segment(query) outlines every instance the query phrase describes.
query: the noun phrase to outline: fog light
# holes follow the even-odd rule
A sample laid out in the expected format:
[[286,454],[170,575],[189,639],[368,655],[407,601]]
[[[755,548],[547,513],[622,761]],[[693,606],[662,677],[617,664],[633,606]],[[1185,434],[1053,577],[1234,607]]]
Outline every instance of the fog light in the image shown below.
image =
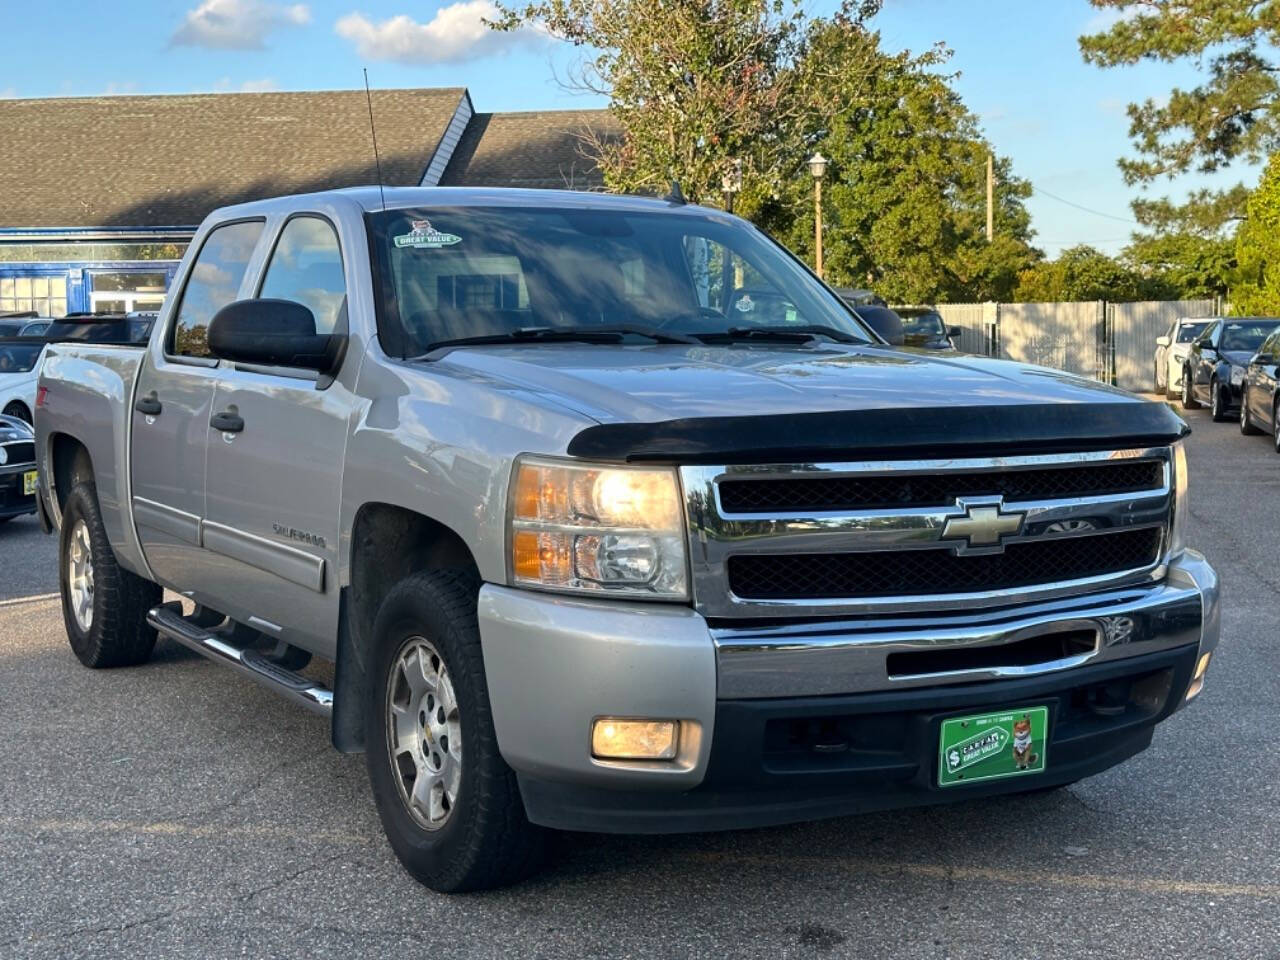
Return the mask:
[[602,759],[657,760],[675,759],[679,722],[673,721],[633,720],[609,718],[600,718],[594,721],[592,731],[592,756]]
[[1211,657],[1211,653],[1205,653],[1200,657],[1193,675],[1193,679],[1188,689],[1185,699],[1189,701],[1193,699],[1201,693],[1204,685],[1205,675],[1210,664]]

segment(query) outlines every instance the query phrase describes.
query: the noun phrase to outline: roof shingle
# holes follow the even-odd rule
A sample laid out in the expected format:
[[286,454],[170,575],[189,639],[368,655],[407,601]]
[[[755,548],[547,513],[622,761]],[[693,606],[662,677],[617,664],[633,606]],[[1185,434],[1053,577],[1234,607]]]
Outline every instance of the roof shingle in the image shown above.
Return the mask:
[[441,186],[504,186],[538,188],[600,189],[603,185],[602,176],[590,154],[589,138],[593,136],[606,141],[620,138],[620,129],[608,110],[569,110],[504,113],[478,113],[472,118],[441,179]]
[[[365,90],[352,91],[256,93],[0,100],[0,227],[28,228],[51,227],[195,226],[217,206],[282,194],[376,183]],[[464,88],[377,90],[372,95],[384,180],[389,185],[417,185],[465,92]]]

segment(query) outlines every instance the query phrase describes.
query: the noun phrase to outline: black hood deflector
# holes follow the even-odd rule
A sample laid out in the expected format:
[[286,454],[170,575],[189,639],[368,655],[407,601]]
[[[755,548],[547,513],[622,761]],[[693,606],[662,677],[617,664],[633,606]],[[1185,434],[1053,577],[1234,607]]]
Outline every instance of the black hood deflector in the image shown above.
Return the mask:
[[702,464],[828,462],[884,457],[888,459],[1026,455],[1167,445],[1191,433],[1189,427],[1166,404],[1128,400],[1119,402],[1019,404],[827,412],[773,416],[693,418],[660,422],[601,424],[581,430],[569,444],[567,453],[574,457],[612,461]]

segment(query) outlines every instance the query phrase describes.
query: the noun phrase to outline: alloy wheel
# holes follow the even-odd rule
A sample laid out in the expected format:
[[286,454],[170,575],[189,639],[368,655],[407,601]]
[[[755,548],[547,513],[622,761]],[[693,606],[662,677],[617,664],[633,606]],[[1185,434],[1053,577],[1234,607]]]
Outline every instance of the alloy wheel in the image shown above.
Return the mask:
[[461,718],[451,678],[444,661],[434,645],[423,637],[414,636],[406,640],[393,662],[387,688],[387,739],[392,769],[402,801],[415,821],[427,830],[438,830],[447,823],[455,807],[461,782],[462,758]]
[[92,628],[94,612],[94,573],[91,544],[87,524],[80,518],[73,527],[68,546],[68,580],[73,614],[80,629],[86,633]]

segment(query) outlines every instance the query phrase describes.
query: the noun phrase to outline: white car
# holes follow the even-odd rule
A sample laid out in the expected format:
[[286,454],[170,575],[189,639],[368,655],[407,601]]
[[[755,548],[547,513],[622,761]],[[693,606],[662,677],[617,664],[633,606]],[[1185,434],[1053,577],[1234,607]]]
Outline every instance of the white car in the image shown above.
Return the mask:
[[1157,338],[1155,354],[1155,392],[1170,398],[1178,397],[1181,386],[1183,366],[1188,355],[1191,342],[1216,318],[1178,318],[1165,334]]
[[32,424],[40,362],[47,344],[39,340],[0,340],[0,414],[17,418]]

